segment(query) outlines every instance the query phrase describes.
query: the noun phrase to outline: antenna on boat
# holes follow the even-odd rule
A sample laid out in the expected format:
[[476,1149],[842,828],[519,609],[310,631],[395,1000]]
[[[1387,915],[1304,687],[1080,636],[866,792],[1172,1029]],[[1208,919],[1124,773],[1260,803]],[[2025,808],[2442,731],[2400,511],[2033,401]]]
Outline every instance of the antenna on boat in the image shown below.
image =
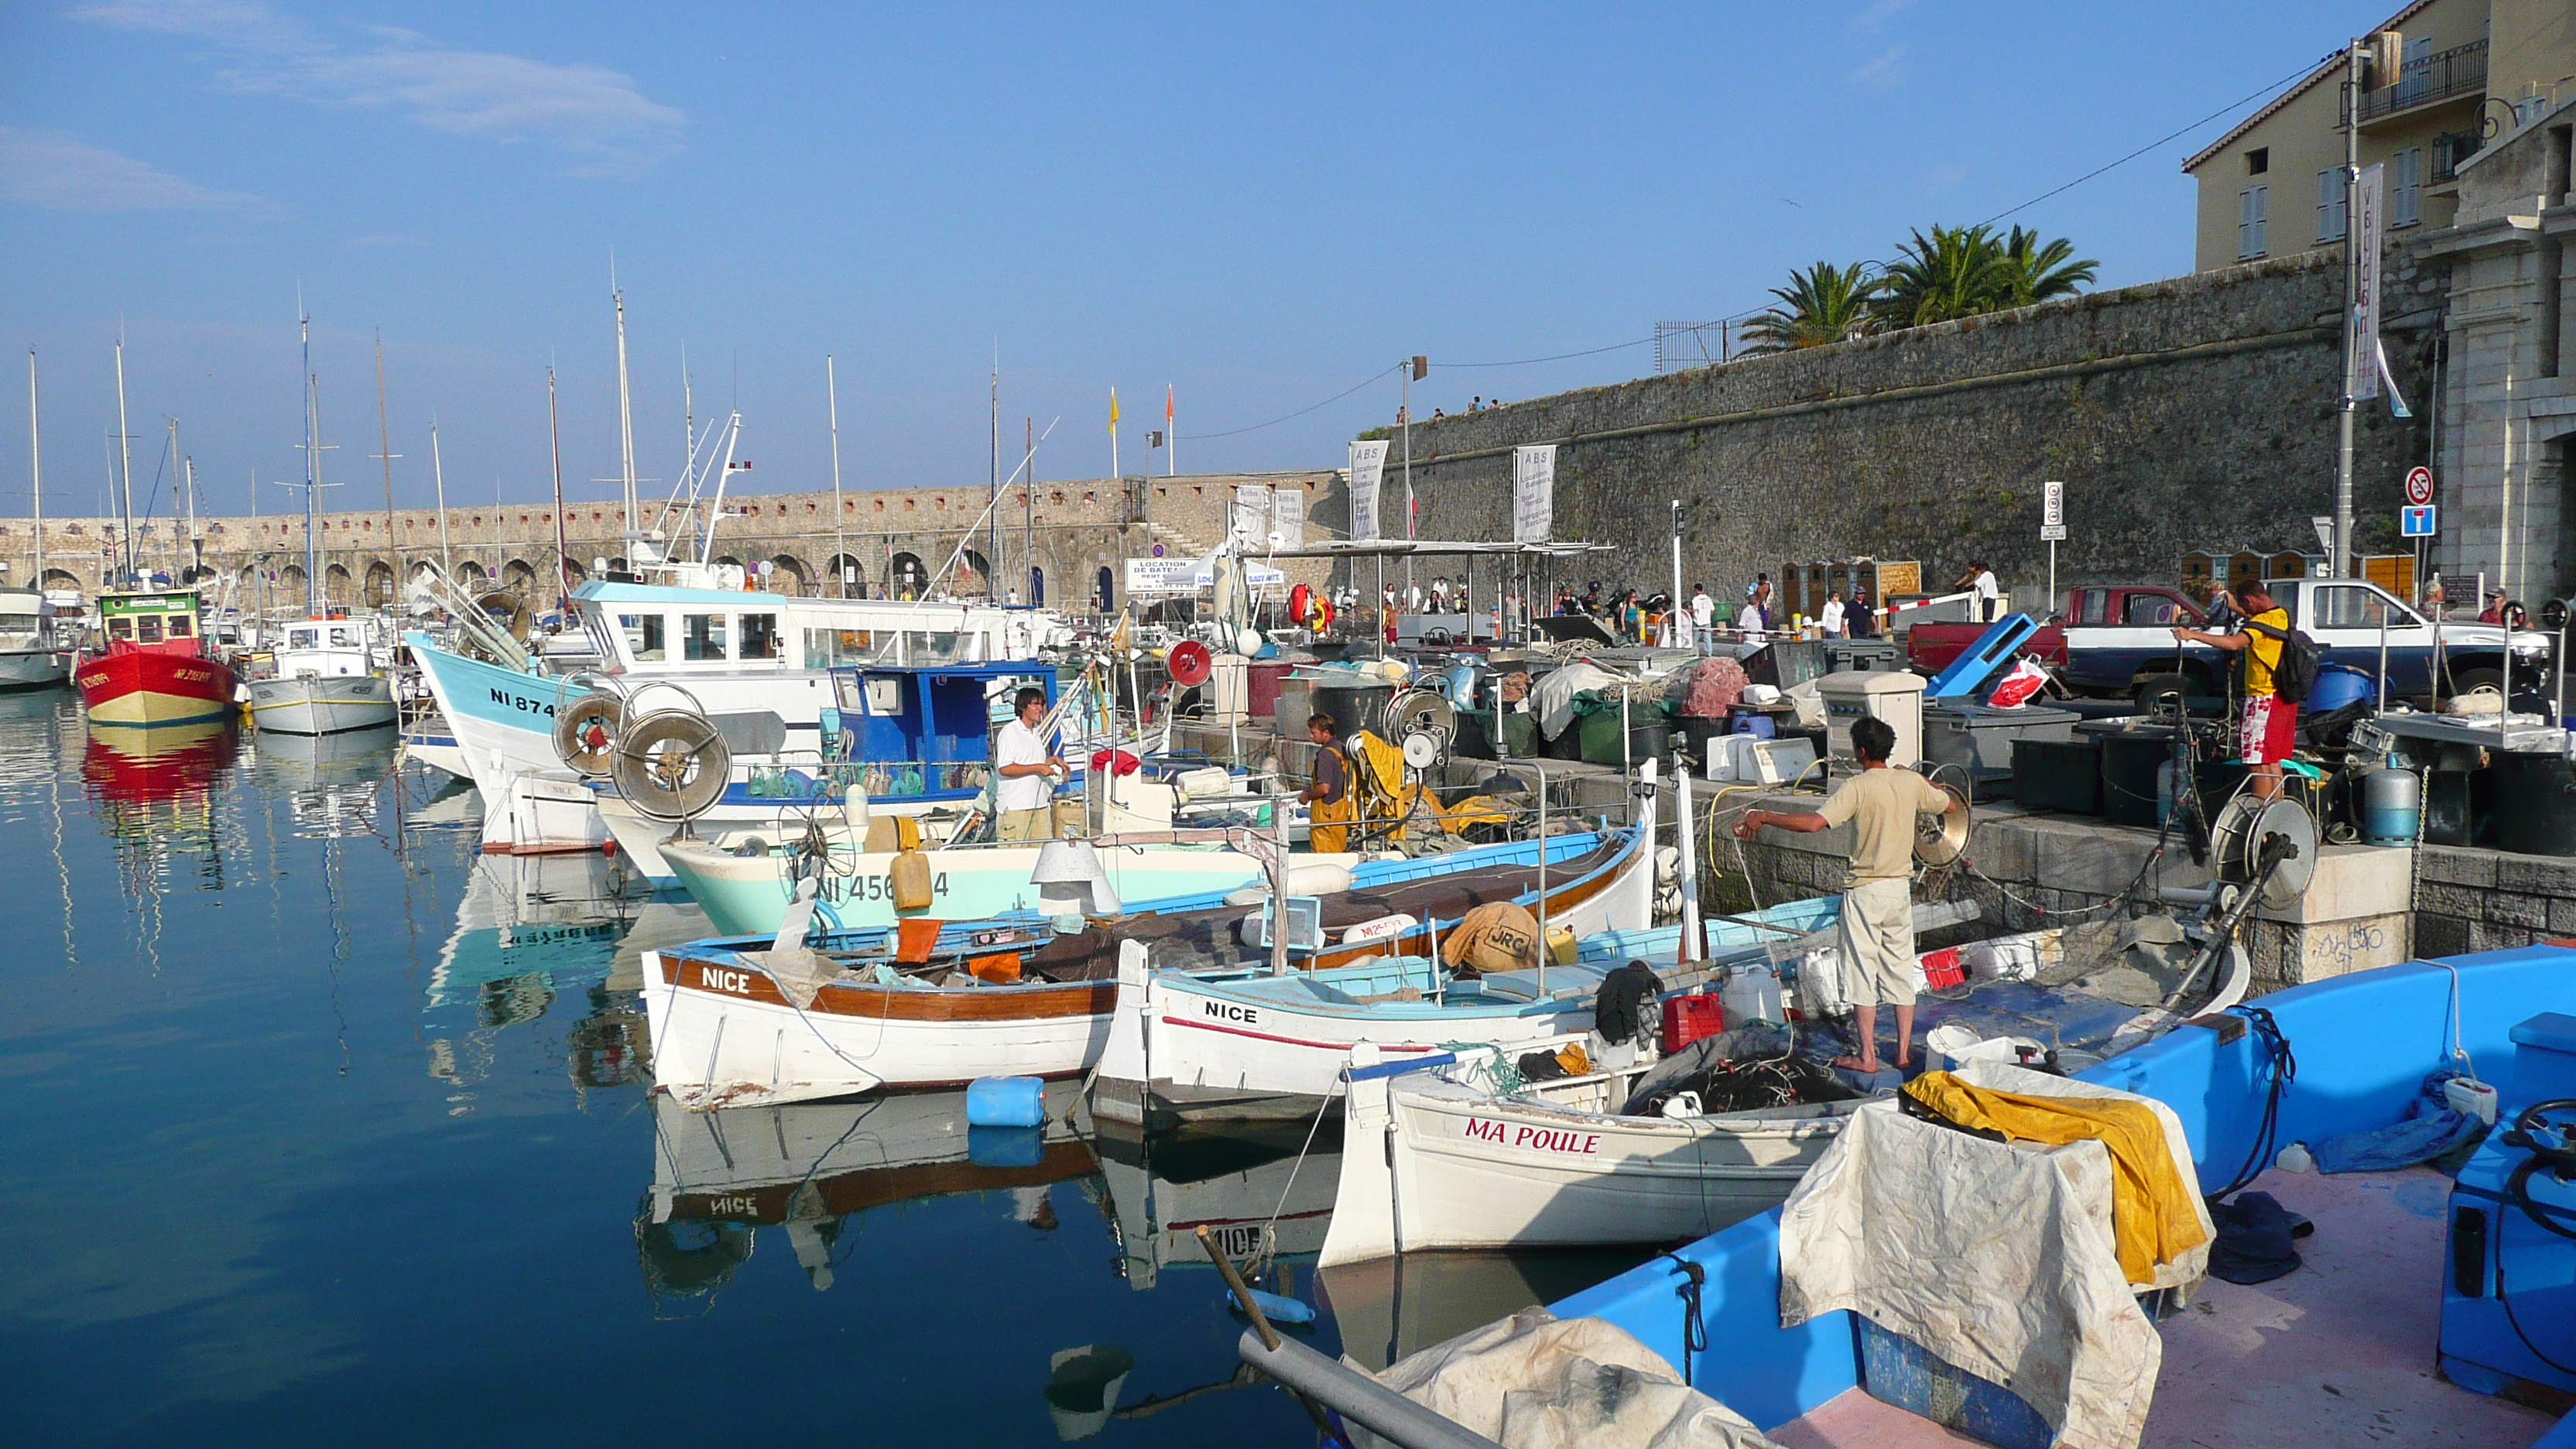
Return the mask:
[[835,576],[836,597],[848,598],[844,512],[840,451],[838,439],[836,376],[833,357],[827,353],[827,404],[829,421],[834,500],[834,557],[830,566]]
[[627,564],[631,569],[636,560],[638,533],[638,488],[632,431],[627,342],[622,293],[616,286],[614,259],[612,252],[612,296],[615,310],[618,356],[619,407],[622,463],[622,493]]
[[402,597],[403,578],[407,570],[405,558],[399,545],[395,525],[395,508],[391,462],[400,455],[391,454],[381,335],[380,330],[375,337],[375,364],[380,420],[380,458],[383,462],[387,532],[387,546],[393,550],[394,577],[388,590],[386,602],[388,606]]
[[321,576],[318,534],[318,501],[321,489],[328,486],[322,479],[322,453],[332,446],[319,443],[318,377],[310,363],[310,316],[299,317],[307,411],[307,477],[303,485],[287,484],[282,486],[302,486],[305,492],[307,615],[317,616],[324,612],[321,606]]
[[120,327],[120,334],[115,344],[115,366],[119,417],[118,434],[122,465],[122,514],[125,572],[129,580],[136,570],[136,557],[131,490],[131,453],[126,404],[124,370],[122,361],[123,339]]
[[558,609],[569,609],[569,567],[562,486],[556,376],[554,367],[550,365],[548,375],[549,424],[553,479],[553,496],[558,563]]
[[32,346],[29,350],[29,411],[31,458],[31,481],[33,497],[34,559],[35,588],[42,594],[46,572],[41,470],[41,446],[38,416],[38,368],[36,351]]

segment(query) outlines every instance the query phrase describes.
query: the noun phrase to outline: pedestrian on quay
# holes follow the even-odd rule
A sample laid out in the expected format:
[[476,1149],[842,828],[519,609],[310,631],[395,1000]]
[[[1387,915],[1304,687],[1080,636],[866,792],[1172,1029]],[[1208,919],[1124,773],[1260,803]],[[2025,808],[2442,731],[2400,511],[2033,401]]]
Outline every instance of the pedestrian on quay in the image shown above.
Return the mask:
[[2001,592],[1999,582],[1990,567],[1983,560],[1975,560],[1953,584],[1953,588],[1973,590],[1975,597],[1972,604],[1974,622],[1991,624],[2001,617]]
[[2261,583],[2255,581],[2240,588],[2234,598],[2245,614],[2237,632],[2216,633],[2177,625],[2170,631],[2179,642],[2197,642],[2240,655],[2241,702],[2239,716],[2239,744],[2242,761],[2250,768],[2250,793],[2266,801],[2280,796],[2283,763],[2296,747],[2298,705],[2279,697],[2274,677],[2287,645],[2291,619]]
[[1952,797],[1916,771],[1889,766],[1896,733],[1888,722],[1864,715],[1851,725],[1852,748],[1863,766],[1814,812],[1790,813],[1750,809],[1734,827],[1738,839],[1753,840],[1765,825],[1808,834],[1848,823],[1853,827],[1849,885],[1843,897],[1837,933],[1843,992],[1857,1011],[1859,1055],[1836,1058],[1835,1066],[1869,1075],[1882,1069],[1876,1041],[1876,1009],[1882,1001],[1895,1007],[1895,1066],[1901,1071],[1910,1066],[1915,1012],[1916,945],[1912,916],[1911,884],[1918,815],[1945,813]]
[[1045,691],[1033,686],[1020,689],[1015,697],[1015,717],[1000,729],[995,748],[997,782],[995,803],[997,835],[1003,842],[1052,839],[1052,799],[1054,783],[1070,774],[1065,762],[1047,747],[1037,728],[1046,711]]
[[1873,638],[1876,634],[1876,616],[1868,591],[1865,587],[1856,586],[1850,603],[1845,612],[1845,625],[1848,637],[1855,639]]
[[1831,590],[1819,614],[1819,629],[1823,638],[1839,638],[1845,635],[1845,606],[1841,589]]
[[1696,585],[1689,606],[1694,628],[1694,647],[1699,654],[1706,655],[1712,648],[1715,605],[1704,584]]
[[1297,797],[1309,806],[1310,848],[1315,853],[1340,853],[1348,850],[1349,822],[1357,817],[1352,797],[1350,760],[1338,737],[1338,721],[1330,713],[1316,713],[1308,720],[1309,736],[1317,751],[1310,786]]

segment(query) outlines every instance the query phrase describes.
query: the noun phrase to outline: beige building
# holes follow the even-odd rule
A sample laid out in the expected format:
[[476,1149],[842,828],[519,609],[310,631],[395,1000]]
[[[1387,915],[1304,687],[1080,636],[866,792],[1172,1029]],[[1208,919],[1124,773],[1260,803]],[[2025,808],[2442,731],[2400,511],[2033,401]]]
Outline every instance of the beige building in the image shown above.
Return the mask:
[[[2393,244],[2448,227],[2459,210],[2459,166],[2576,92],[2576,4],[2566,0],[2418,0],[2392,16],[2365,39],[2359,112],[2360,164],[2385,164],[2387,220]],[[2182,167],[2199,182],[2194,269],[2209,271],[2264,257],[2286,256],[2340,242],[2345,234],[2345,54],[2341,50]]]

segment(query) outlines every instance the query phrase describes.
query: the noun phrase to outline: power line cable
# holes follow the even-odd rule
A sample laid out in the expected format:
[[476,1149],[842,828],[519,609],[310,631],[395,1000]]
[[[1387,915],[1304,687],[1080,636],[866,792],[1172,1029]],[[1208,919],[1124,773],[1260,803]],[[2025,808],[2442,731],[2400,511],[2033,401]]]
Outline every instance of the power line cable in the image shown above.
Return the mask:
[[1431,364],[1436,368],[1496,368],[1520,366],[1595,355],[1647,345],[1655,340],[1652,336],[1606,346],[1534,358],[1491,362],[1451,363],[1444,362]]
[[1228,430],[1189,435],[1196,441],[1233,436],[1260,430],[1300,417],[1348,397],[1409,364],[1400,363],[1373,374],[1343,391],[1317,403],[1266,422]]

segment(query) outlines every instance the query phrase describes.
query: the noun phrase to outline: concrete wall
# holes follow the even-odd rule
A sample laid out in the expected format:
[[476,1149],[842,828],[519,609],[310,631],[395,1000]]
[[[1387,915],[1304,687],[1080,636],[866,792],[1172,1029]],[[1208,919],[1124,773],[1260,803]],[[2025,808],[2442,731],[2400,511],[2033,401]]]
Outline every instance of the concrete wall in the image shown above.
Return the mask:
[[[1025,601],[1031,565],[1043,570],[1046,601],[1060,607],[1085,608],[1103,567],[1116,579],[1115,602],[1125,604],[1122,560],[1162,546],[1170,557],[1200,557],[1222,536],[1234,485],[1256,483],[1305,491],[1310,513],[1346,507],[1337,471],[1048,481],[1005,491],[997,558],[990,526],[972,528],[991,502],[988,488],[845,492],[836,522],[831,492],[728,493],[715,554],[749,565],[773,563],[772,585],[789,594],[822,592],[834,558],[844,552],[871,593],[911,560],[925,576],[940,571],[961,543]],[[192,539],[183,525],[164,518],[137,526],[142,563],[177,577],[188,567],[237,581],[242,601],[257,607],[265,574],[269,603],[289,607],[303,599],[304,520],[297,516],[200,518]],[[327,595],[338,603],[377,603],[399,570],[441,558],[440,516],[433,508],[326,513],[318,530]],[[556,517],[552,504],[456,502],[447,510],[446,537],[460,577],[475,572],[542,597],[552,595],[556,573]],[[122,548],[115,520],[59,517],[45,521],[45,567],[52,584],[94,592]],[[613,502],[566,504],[563,525],[576,583],[600,558],[623,561],[623,518]],[[0,520],[0,582],[35,583],[35,524],[24,518]],[[1323,565],[1287,564],[1293,579],[1321,582]],[[960,592],[982,593],[981,572],[951,581]],[[645,527],[663,526],[662,504],[646,504]]]
[[[1509,537],[1511,446],[1558,442],[1557,536],[1617,544],[1622,555],[1569,567],[1571,576],[1650,587],[1669,582],[1668,499],[1689,503],[1684,581],[1736,595],[1758,570],[1777,574],[1787,562],[1865,556],[1923,561],[1928,583],[1944,584],[1982,554],[2026,604],[2044,594],[2046,548],[2037,540],[2042,479],[2066,480],[2071,538],[2059,551],[2059,582],[2174,581],[2191,550],[2316,551],[2310,516],[2333,511],[2342,252],[2333,249],[1840,344],[1532,400],[1412,427],[1413,482],[1427,537]],[[2427,455],[2426,420],[2400,424],[2375,407],[2360,421],[2357,502],[2364,551],[2382,520],[2392,536],[2403,470]],[[2389,313],[2403,325],[2430,325],[2429,281],[2406,269],[2393,281]],[[2425,393],[2412,332],[2391,339],[2400,382],[2420,403]],[[1402,519],[1402,483],[1391,456],[1383,518]]]
[[2576,861],[2509,854],[2491,850],[2427,845],[2419,848],[2422,860],[2416,894],[2418,950],[2427,957],[2522,946],[2546,939],[2576,937]]

